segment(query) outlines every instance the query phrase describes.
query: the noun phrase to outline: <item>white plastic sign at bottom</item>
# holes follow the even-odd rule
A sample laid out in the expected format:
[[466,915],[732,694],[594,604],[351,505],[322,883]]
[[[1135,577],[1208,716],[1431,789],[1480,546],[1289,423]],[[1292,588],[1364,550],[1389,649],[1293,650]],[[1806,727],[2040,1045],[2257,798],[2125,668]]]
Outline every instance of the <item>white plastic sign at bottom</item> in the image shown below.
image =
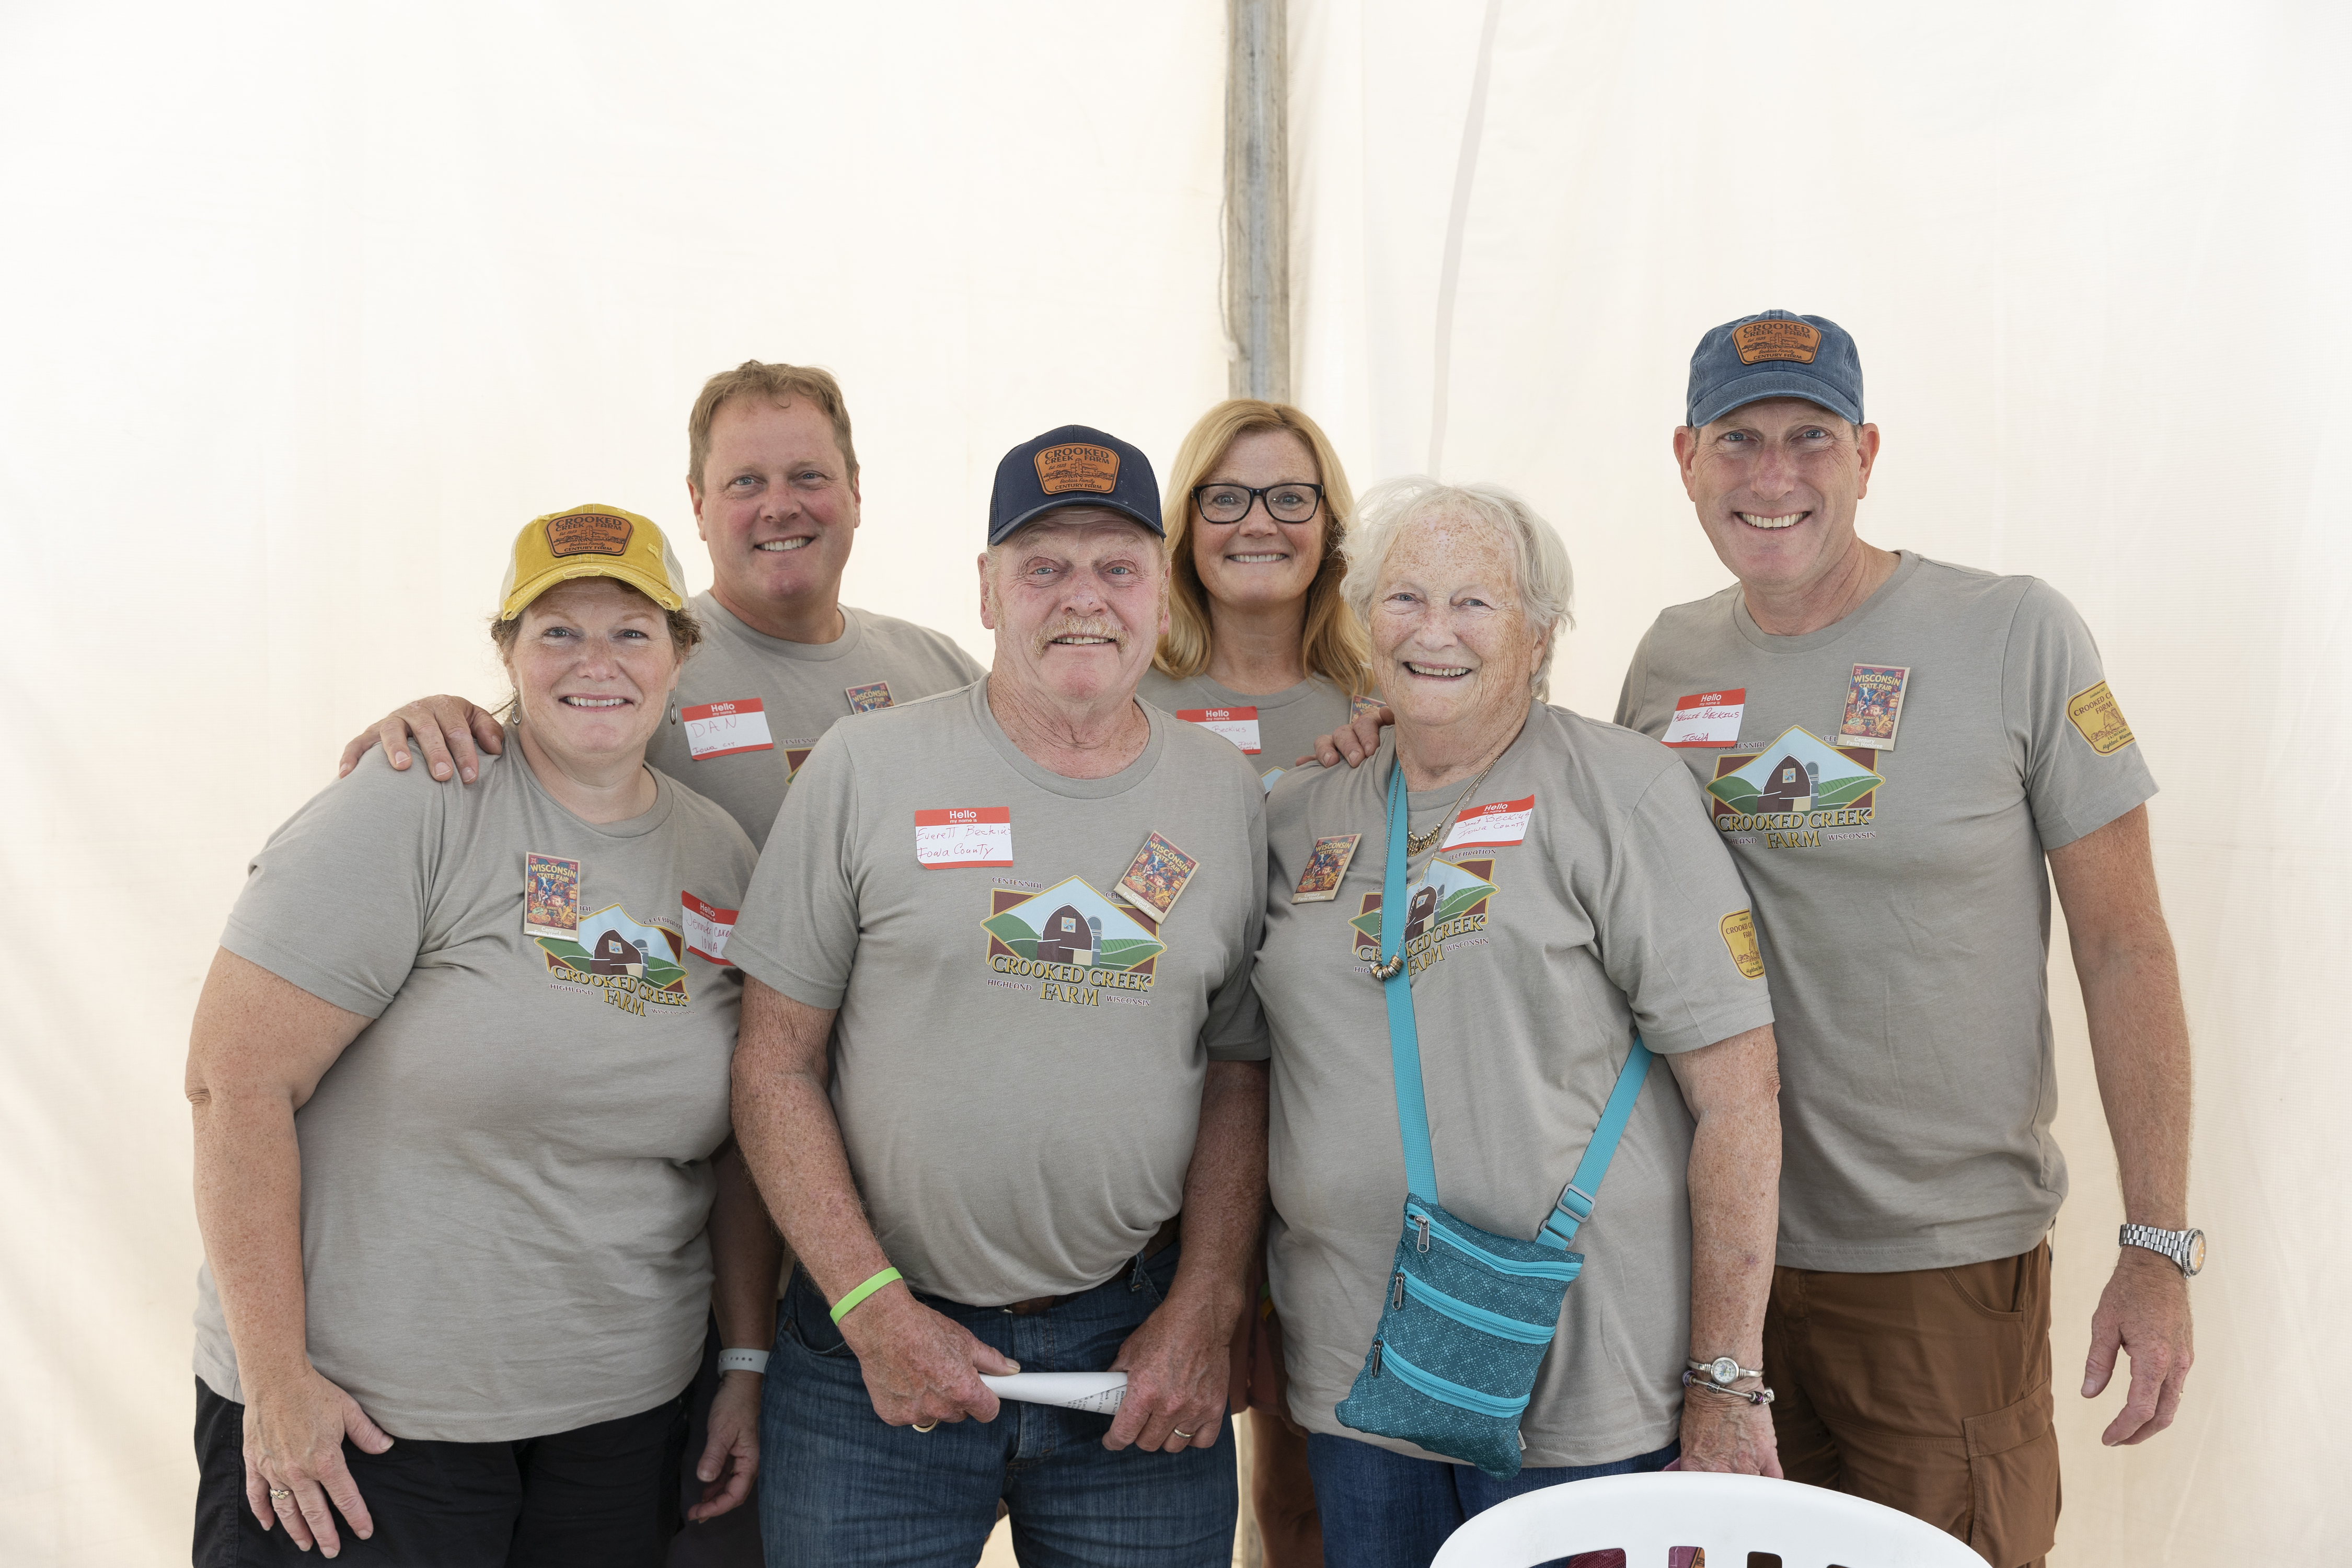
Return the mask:
[[1005,1375],[982,1375],[982,1382],[1001,1398],[1105,1414],[1116,1413],[1123,1399],[1128,1386],[1128,1374],[1122,1371],[1094,1373],[1026,1373]]

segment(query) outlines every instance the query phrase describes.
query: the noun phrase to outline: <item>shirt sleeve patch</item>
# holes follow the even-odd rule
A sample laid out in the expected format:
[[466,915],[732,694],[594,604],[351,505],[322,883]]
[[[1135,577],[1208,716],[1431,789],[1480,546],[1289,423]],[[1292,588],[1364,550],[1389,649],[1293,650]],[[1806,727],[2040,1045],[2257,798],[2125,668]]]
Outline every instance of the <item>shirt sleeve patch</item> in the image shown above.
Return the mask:
[[1726,915],[1719,923],[1719,931],[1740,973],[1748,979],[1762,979],[1765,970],[1750,910],[1743,909]]
[[2066,716],[2096,754],[2106,756],[2132,744],[2136,739],[2106,682],[2103,680],[2069,698],[2066,707]]

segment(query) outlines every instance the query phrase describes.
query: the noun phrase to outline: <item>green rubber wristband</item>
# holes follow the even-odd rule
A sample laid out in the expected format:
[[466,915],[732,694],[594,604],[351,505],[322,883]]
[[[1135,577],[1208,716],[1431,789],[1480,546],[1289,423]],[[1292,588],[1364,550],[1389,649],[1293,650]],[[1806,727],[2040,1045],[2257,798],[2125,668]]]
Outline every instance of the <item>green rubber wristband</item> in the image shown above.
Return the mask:
[[902,1277],[896,1268],[886,1267],[851,1290],[830,1309],[831,1319],[837,1324],[851,1311],[877,1291],[892,1282],[901,1280]]

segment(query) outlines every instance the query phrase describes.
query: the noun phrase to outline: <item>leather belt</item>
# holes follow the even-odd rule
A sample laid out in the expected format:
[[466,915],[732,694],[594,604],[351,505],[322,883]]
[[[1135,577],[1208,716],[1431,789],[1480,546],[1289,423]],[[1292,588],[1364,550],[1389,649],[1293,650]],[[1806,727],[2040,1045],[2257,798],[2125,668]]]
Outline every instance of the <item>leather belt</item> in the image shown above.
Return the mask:
[[[1034,1315],[1066,1303],[1085,1293],[1081,1291],[1057,1295],[1040,1296],[1002,1306],[999,1310],[1014,1315]],[[1181,1213],[1164,1223],[1143,1247],[1141,1256],[1147,1259],[1156,1256],[1178,1239],[1181,1233]]]

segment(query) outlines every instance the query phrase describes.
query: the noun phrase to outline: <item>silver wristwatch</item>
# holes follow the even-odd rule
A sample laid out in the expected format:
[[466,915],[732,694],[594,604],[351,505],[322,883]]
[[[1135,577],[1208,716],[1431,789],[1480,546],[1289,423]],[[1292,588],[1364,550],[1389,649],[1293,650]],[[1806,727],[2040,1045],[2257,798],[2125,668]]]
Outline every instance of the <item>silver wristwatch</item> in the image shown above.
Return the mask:
[[1739,1366],[1735,1358],[1726,1355],[1710,1362],[1688,1361],[1685,1365],[1689,1371],[1705,1374],[1719,1384],[1728,1384],[1738,1377],[1748,1376],[1760,1378],[1763,1374],[1761,1369],[1749,1369]]
[[2137,1247],[2158,1253],[2172,1261],[2184,1277],[2193,1277],[2201,1271],[2206,1259],[2206,1243],[2202,1231],[2193,1228],[2176,1231],[2127,1223],[2120,1227],[2119,1245]]

